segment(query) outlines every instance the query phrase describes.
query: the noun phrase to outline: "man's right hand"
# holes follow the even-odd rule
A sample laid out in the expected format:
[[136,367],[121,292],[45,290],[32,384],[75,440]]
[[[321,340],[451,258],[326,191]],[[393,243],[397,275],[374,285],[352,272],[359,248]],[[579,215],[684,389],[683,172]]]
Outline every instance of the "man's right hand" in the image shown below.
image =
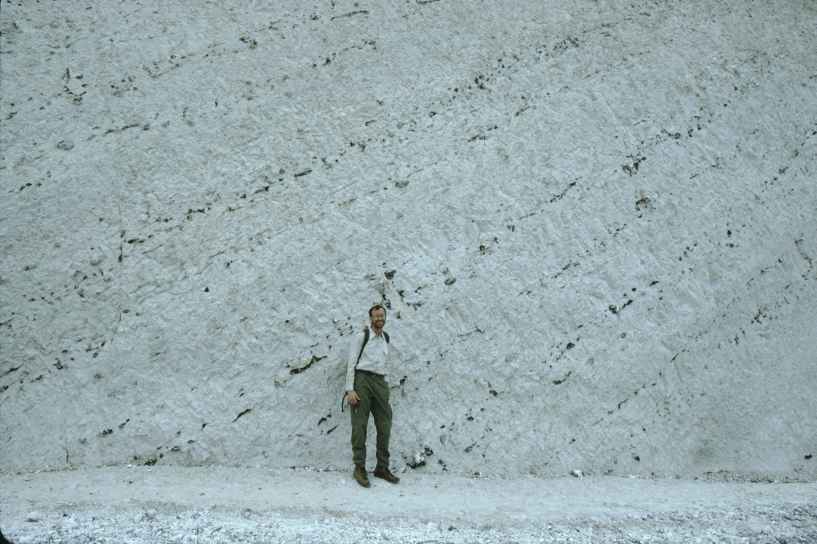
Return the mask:
[[351,406],[355,407],[360,401],[360,399],[358,395],[355,391],[349,391],[346,395],[346,400]]

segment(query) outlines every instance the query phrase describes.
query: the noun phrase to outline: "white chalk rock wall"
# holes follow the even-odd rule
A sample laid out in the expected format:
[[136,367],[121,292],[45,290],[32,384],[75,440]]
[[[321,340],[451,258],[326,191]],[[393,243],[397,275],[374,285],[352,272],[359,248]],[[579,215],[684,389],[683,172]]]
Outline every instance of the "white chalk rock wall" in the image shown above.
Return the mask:
[[441,0],[335,2],[3,2],[0,17],[2,184],[0,215],[0,468],[7,471],[134,463],[346,468],[351,465],[348,413],[340,413],[343,368],[352,331],[360,327],[372,302],[390,307],[387,328],[401,357],[390,379],[394,409],[393,469],[425,451],[425,471],[494,475],[562,475],[574,468],[593,474],[817,478],[817,99],[817,6],[809,1],[474,2]]

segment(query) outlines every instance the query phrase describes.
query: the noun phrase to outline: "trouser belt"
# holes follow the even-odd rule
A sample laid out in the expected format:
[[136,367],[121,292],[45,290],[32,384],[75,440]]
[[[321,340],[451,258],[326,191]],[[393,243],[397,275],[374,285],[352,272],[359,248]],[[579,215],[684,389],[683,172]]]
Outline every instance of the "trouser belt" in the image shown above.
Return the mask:
[[358,372],[375,377],[381,378],[385,377],[381,374],[380,374],[366,370],[360,369],[355,369],[356,372]]

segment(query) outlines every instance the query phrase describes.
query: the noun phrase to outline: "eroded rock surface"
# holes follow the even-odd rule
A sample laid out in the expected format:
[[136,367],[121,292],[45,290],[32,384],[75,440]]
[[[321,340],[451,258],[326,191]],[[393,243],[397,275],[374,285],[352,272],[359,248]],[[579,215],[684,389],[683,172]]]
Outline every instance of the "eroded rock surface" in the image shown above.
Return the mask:
[[397,468],[423,454],[423,472],[553,476],[577,470],[590,474],[801,480],[815,478],[817,309],[817,10],[811,2],[507,2],[503,7],[450,1],[382,3],[341,0],[329,3],[147,2],[77,4],[66,10],[27,2],[3,3],[0,20],[2,154],[0,216],[0,466],[7,471],[133,463],[345,468],[350,463],[348,414],[340,413],[343,366],[351,335],[375,301],[390,308],[388,328],[402,359],[391,379],[395,416],[393,455]]

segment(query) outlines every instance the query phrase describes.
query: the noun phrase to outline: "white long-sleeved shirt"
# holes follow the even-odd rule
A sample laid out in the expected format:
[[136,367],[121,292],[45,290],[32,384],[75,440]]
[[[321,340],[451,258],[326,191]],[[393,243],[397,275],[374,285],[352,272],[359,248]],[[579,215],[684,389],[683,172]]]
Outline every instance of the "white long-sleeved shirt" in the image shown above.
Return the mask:
[[[389,346],[382,333],[379,336],[370,330],[369,339],[361,356],[356,368],[360,370],[364,370],[385,376],[389,373],[390,361],[389,352],[390,354]],[[345,387],[346,392],[354,390],[354,378],[355,364],[364,339],[364,332],[361,331],[352,337],[347,364],[347,369]]]

